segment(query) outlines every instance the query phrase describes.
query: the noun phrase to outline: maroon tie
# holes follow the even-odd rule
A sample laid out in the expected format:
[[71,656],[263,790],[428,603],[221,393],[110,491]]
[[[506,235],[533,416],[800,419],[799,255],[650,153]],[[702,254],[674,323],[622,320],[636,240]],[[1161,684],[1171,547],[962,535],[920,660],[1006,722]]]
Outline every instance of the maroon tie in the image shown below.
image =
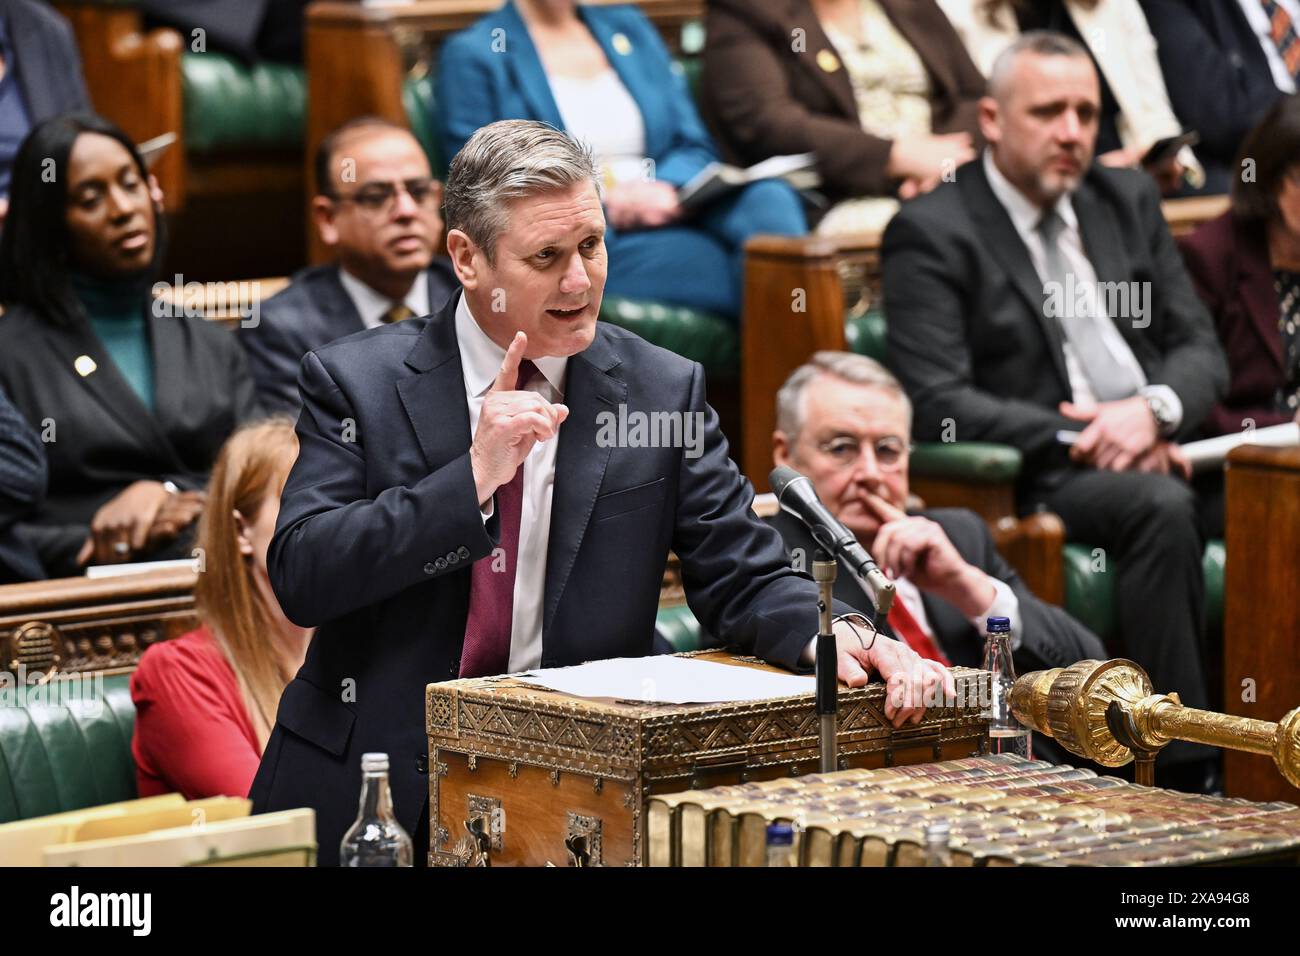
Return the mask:
[[[513,592],[516,575],[523,493],[524,467],[522,462],[511,480],[495,491],[495,507],[500,529],[500,542],[497,550],[473,564],[470,598],[459,676],[463,678],[501,674],[508,671],[512,628]],[[520,390],[538,372],[533,362],[524,359],[520,364],[515,390]]]

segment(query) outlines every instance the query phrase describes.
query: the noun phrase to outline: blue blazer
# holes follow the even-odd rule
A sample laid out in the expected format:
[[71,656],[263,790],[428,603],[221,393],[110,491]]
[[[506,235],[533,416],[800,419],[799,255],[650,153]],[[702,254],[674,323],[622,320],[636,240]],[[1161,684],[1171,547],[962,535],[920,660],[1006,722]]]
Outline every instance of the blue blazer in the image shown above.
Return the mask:
[[[440,134],[445,156],[450,160],[478,128],[503,119],[527,119],[545,122],[561,130],[565,127],[534,44],[513,0],[446,41],[439,56],[438,81],[441,117]],[[719,155],[701,120],[683,78],[653,25],[635,6],[578,6],[577,10],[641,111],[645,129],[646,155],[655,161],[655,178],[680,187]]]
[[[321,864],[335,864],[342,835],[356,814],[362,752],[388,752],[395,812],[409,834],[418,831],[429,793],[423,693],[427,683],[458,677],[470,594],[472,562],[489,557],[499,542],[499,520],[482,520],[469,459],[471,432],[454,317],[459,296],[453,296],[439,313],[350,335],[306,355],[300,380],[304,409],[297,422],[300,452],[288,479],[267,561],[270,580],[285,614],[298,624],[318,627],[301,668],[280,699],[276,723],[250,791],[255,813],[308,805],[315,809]],[[519,570],[545,579],[541,666],[565,666],[591,660],[652,654],[657,604],[668,551],[679,555],[689,604],[708,632],[794,670],[816,626],[815,585],[792,570],[779,535],[753,517],[751,487],[731,463],[716,415],[707,405],[701,367],[602,321],[589,348],[568,359],[565,401],[571,412],[558,437],[549,545],[545,566]],[[613,447],[596,439],[603,417],[622,406],[632,415],[664,411],[701,416],[704,445],[698,458],[672,447]],[[360,442],[347,440],[345,421],[353,421]]]

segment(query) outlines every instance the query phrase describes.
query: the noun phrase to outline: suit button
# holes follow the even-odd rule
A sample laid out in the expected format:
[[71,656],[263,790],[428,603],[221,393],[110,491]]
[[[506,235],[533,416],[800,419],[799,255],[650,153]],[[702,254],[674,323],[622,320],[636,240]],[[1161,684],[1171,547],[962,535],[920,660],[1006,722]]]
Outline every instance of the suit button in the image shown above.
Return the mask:
[[428,770],[428,754],[423,752],[416,755],[416,771],[422,774],[427,774]]
[[424,565],[423,569],[426,574],[431,575],[435,574],[437,570],[436,566],[433,562],[429,562]]
[[461,546],[457,551],[458,556],[463,560],[466,560],[470,558],[470,553],[469,549],[465,546]]
[[460,669],[460,660],[456,659],[451,664],[449,668],[449,672],[452,678],[458,677]]
[[455,552],[450,552],[446,557],[446,561],[449,566],[459,563],[460,559],[459,555]]
[[440,557],[435,560],[434,563],[438,571],[443,571],[447,569],[448,565],[446,558]]

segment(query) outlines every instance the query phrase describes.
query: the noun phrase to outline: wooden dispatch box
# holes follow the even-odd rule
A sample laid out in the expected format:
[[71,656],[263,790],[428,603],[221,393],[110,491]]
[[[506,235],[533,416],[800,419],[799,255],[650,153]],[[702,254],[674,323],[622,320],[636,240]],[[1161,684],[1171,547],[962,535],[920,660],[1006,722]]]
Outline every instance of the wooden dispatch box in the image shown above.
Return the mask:
[[[460,866],[486,861],[491,865],[641,865],[645,849],[645,801],[653,795],[817,772],[818,768],[818,721],[812,695],[723,704],[649,704],[575,697],[502,676],[429,684],[426,691],[426,727],[429,739],[430,865]],[[841,685],[838,704],[839,759],[842,768],[876,768],[966,757],[986,750],[987,721],[980,718],[978,701],[986,697],[987,672],[954,667],[958,705],[927,710],[922,722],[895,729],[884,716],[885,687],[882,682],[851,690]],[[733,665],[777,670],[757,659],[713,650],[682,654]]]

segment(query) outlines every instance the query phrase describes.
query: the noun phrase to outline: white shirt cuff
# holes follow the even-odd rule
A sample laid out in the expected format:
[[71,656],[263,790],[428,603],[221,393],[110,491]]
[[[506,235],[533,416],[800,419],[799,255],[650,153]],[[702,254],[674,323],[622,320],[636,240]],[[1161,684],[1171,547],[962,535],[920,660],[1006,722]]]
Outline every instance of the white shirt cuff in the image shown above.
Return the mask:
[[489,498],[486,508],[480,506],[480,514],[485,525],[495,513],[495,496]]
[[997,616],[1007,617],[1010,621],[1011,630],[1010,647],[1013,652],[1019,649],[1021,642],[1021,625],[1018,598],[1006,583],[989,575],[988,579],[995,589],[994,599],[984,613],[970,620],[982,638],[987,638],[987,618]]
[[1181,400],[1177,394],[1171,387],[1166,385],[1157,384],[1143,387],[1139,390],[1141,395],[1154,397],[1165,403],[1169,409],[1172,417],[1171,425],[1161,431],[1168,433],[1162,435],[1163,438],[1178,431],[1183,419],[1184,411]]

